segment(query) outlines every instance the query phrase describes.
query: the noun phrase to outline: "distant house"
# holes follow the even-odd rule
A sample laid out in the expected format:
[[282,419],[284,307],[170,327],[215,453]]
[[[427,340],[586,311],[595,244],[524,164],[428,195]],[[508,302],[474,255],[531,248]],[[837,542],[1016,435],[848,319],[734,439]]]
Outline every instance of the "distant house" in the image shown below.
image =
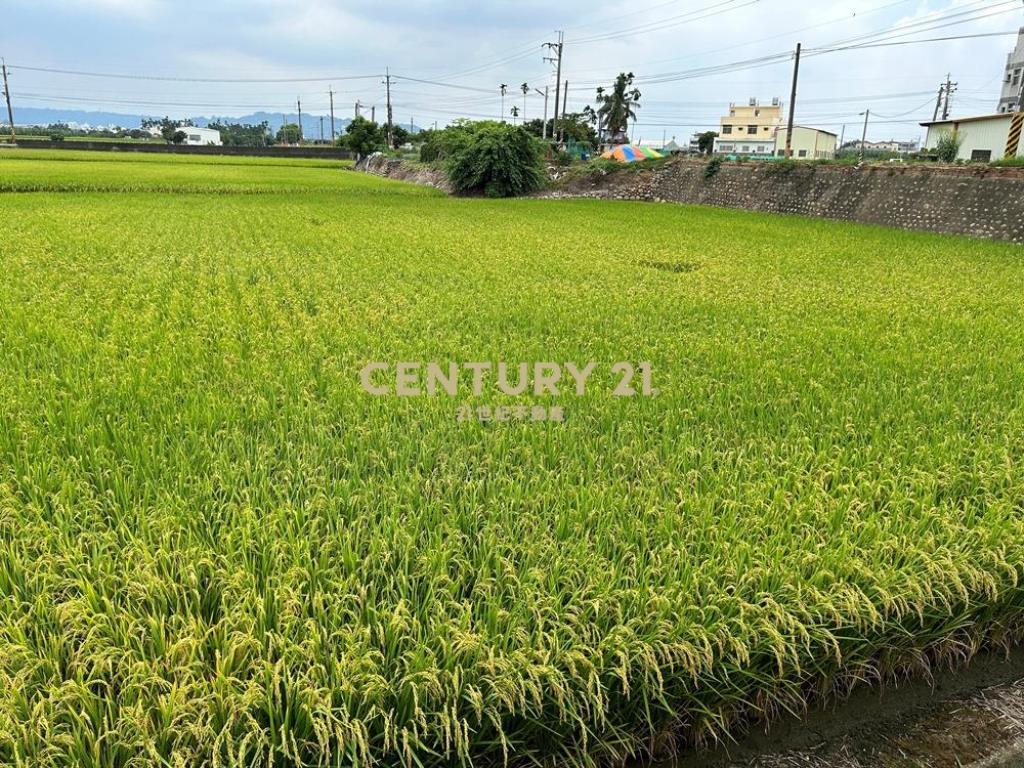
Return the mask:
[[[223,144],[221,136],[219,131],[214,129],[191,126],[179,126],[179,130],[186,134],[186,138],[183,144],[193,146],[205,146],[209,145],[220,146]],[[145,129],[156,138],[162,138],[161,128],[158,124]]]
[[925,141],[925,149],[935,149],[941,137],[948,133],[956,133],[960,140],[957,158],[961,160],[985,162],[1024,155],[1024,149],[1020,140],[1021,132],[1024,122],[1024,112],[1017,112],[933,121],[921,123],[927,130]]
[[1021,96],[1024,85],[1024,36],[1024,26],[1019,31],[1015,48],[1007,55],[1000,97],[997,107],[998,113],[1009,113],[1018,110],[1021,104]]
[[[835,157],[837,142],[837,135],[831,132],[804,126],[794,125],[791,146],[791,157],[799,159],[830,159]],[[783,127],[777,130],[775,134],[774,153],[776,157],[785,157],[787,129]]]
[[[867,141],[863,142],[863,148],[865,151],[888,152],[903,154],[912,153],[918,150],[918,141],[904,141],[890,140],[888,141]],[[857,149],[861,149],[862,142],[859,140],[844,143],[844,148]]]
[[222,146],[222,141],[219,130],[189,126],[185,126],[180,129],[186,134],[186,140],[182,143],[193,146],[203,146],[207,145]]
[[746,106],[733,103],[729,105],[729,114],[720,119],[719,136],[714,139],[713,153],[718,154],[733,154],[747,156],[769,156],[773,154],[775,133],[782,124],[782,106],[779,98],[773,98],[770,104],[762,104],[755,98],[751,98]]

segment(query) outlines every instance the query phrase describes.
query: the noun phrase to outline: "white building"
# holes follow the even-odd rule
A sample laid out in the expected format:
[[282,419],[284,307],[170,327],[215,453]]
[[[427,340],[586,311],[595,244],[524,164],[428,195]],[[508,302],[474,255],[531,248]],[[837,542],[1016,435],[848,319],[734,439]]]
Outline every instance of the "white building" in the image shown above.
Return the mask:
[[[805,126],[793,125],[793,138],[791,142],[791,157],[798,159],[831,159],[835,157],[838,136],[831,132]],[[773,148],[776,157],[784,157],[786,144],[787,128],[783,127],[776,130]]]
[[184,126],[180,129],[186,134],[186,140],[182,143],[193,146],[202,146],[207,145],[222,146],[222,141],[220,132],[214,129],[189,126]]
[[961,141],[957,156],[959,160],[985,162],[1024,155],[1024,142],[1020,141],[1021,130],[1024,125],[1024,112],[1018,112],[982,116],[950,119],[921,123],[927,130],[924,146],[926,150],[934,150],[943,135],[949,133],[956,133]]
[[1004,113],[1015,111],[1020,99],[1024,74],[1024,26],[1019,31],[1016,45],[1013,51],[1007,54],[1007,58],[1000,98],[997,108],[997,112]]
[[[209,145],[220,146],[223,144],[219,130],[189,126],[179,126],[179,130],[186,134],[186,138],[183,144],[194,146],[205,146]],[[151,126],[147,129],[151,135],[157,138],[162,137],[161,128],[158,126]]]

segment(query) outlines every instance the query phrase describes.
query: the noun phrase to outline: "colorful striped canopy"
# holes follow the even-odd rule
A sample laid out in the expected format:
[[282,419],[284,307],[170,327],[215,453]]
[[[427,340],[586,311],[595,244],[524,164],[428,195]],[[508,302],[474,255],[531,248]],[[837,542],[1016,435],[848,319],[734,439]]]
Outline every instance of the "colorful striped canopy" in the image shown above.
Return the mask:
[[645,147],[625,145],[620,145],[611,150],[602,153],[601,157],[607,159],[613,159],[625,163],[647,159],[661,158],[663,155],[653,149]]

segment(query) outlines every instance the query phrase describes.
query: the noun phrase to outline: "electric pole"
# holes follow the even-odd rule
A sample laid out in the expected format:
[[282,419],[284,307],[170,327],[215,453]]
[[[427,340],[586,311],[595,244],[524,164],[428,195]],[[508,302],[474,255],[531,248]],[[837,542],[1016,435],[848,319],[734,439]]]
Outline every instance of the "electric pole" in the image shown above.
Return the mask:
[[298,143],[301,145],[303,138],[302,120],[301,103],[301,99],[297,99],[298,117]]
[[942,102],[943,97],[945,89],[945,84],[940,84],[938,91],[938,94],[933,115],[933,122],[937,121],[940,108],[941,108]]
[[386,77],[385,81],[386,87],[387,121],[386,144],[389,149],[394,149],[393,132],[391,94],[390,90],[391,80],[389,69],[386,69]]
[[360,113],[361,107],[363,106],[359,100],[356,100],[354,107],[354,116],[357,120],[361,116]]
[[[545,57],[545,61],[556,63],[556,88],[553,119],[553,125],[557,127],[558,114],[560,97],[561,79],[562,60],[564,44],[564,31],[558,31],[558,43],[545,43],[544,46],[556,53],[555,57]],[[557,133],[557,128],[553,128],[553,138]]]
[[865,157],[866,137],[866,133],[870,112],[868,108],[864,113],[864,120],[860,150],[860,158],[863,163]]
[[371,116],[370,121],[374,123],[376,122],[375,117],[375,105],[371,105]]
[[547,139],[548,108],[549,86],[546,85],[543,93],[538,89],[534,89],[537,93],[544,96],[544,111],[542,129],[542,139]]
[[950,82],[950,74],[947,72],[947,79],[945,85],[945,95],[942,118],[943,120],[947,120],[949,115],[950,103],[951,94],[957,90],[958,83],[954,83]]
[[321,114],[319,117],[319,138],[322,143],[324,139],[324,118]]
[[788,117],[785,150],[785,158],[790,158],[792,154],[792,139],[794,127],[795,106],[797,89],[799,66],[801,51],[801,43],[798,43],[795,50],[793,75],[792,82]]
[[336,138],[334,109],[333,96],[334,94],[332,85],[329,89],[330,103],[330,115],[331,137],[332,143]]
[[8,115],[11,139],[12,143],[16,143],[16,133],[11,102],[10,90],[6,65],[5,61],[2,61],[2,68],[4,91]]

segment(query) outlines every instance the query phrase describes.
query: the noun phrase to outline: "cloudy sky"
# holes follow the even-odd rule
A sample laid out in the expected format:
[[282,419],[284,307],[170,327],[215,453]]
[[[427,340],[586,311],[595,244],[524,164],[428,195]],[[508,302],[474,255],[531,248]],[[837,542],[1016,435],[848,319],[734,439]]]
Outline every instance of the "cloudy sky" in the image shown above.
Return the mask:
[[[515,104],[530,118],[542,114],[544,99],[533,89],[553,88],[554,76],[541,45],[565,30],[563,79],[568,79],[570,111],[588,104],[597,85],[609,83],[619,71],[633,71],[643,95],[634,137],[653,144],[715,126],[730,102],[789,97],[793,47],[801,41],[806,53],[801,62],[796,121],[858,138],[864,110],[871,109],[870,139],[917,138],[924,132],[916,123],[931,116],[939,83],[950,73],[958,85],[951,111],[957,115],[994,112],[1006,57],[1016,42],[1013,34],[1024,22],[1021,0],[858,0],[812,3],[801,0],[563,0],[471,1],[361,0],[3,0],[0,51],[11,68],[11,90],[16,104],[179,116],[292,111],[299,97],[305,113],[328,114],[328,88],[334,87],[336,114],[350,116],[357,99],[383,117],[385,69],[393,73],[394,120],[427,126],[461,117],[498,117],[503,107],[498,85],[509,84],[505,113]],[[25,67],[134,76],[119,78],[39,71]],[[939,37],[961,39],[897,45],[891,43]],[[519,85],[531,86],[525,104]]]

